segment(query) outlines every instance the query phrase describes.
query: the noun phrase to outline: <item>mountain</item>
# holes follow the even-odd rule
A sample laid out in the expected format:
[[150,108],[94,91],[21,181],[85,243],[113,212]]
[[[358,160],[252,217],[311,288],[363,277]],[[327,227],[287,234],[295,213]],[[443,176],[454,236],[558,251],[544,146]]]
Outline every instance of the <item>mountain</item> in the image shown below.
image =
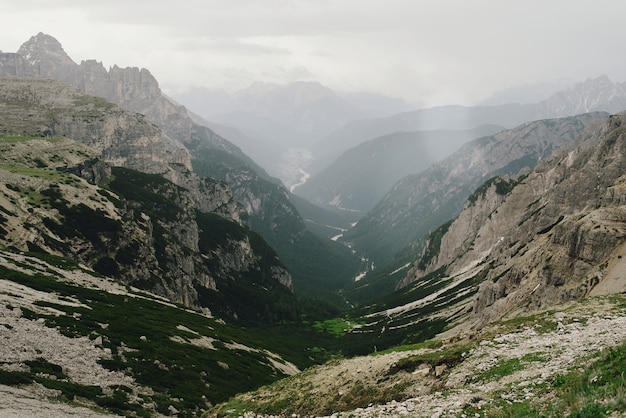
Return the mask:
[[624,412],[622,387],[626,348],[624,292],[626,288],[624,273],[626,236],[626,112],[588,125],[574,142],[553,157],[542,160],[535,168],[520,178],[493,177],[471,193],[458,217],[434,230],[396,292],[350,314],[339,338],[350,341],[348,352],[362,354],[311,368],[290,378],[236,397],[210,410],[210,416],[267,414],[370,417],[467,415],[504,416],[621,416]]
[[[167,153],[160,154],[161,131],[140,115],[126,111],[99,98],[84,95],[72,87],[50,80],[14,78],[0,78],[0,113],[2,120],[2,174],[5,191],[3,202],[4,213],[12,215],[3,219],[3,244],[21,251],[35,251],[63,256],[80,262],[122,282],[152,291],[189,307],[224,310],[220,313],[245,317],[235,298],[219,306],[213,302],[212,292],[233,287],[230,282],[238,276],[243,281],[264,283],[269,293],[285,291],[289,293],[291,277],[274,252],[263,240],[240,224],[242,210],[225,184],[206,178],[200,178],[183,165],[171,164],[165,159]],[[257,277],[246,275],[249,268],[262,272]],[[168,177],[177,178],[178,184],[168,181]],[[223,233],[214,237],[216,230]]]
[[432,229],[423,246],[414,250],[412,259],[400,273],[403,277],[394,293],[379,291],[377,297],[350,313],[349,319],[357,324],[349,337],[352,354],[366,354],[376,347],[380,350],[403,344],[415,344],[441,334],[454,336],[469,330],[478,330],[494,321],[520,317],[540,309],[546,310],[562,303],[590,296],[622,292],[626,289],[623,273],[624,245],[626,241],[626,222],[622,192],[624,185],[623,171],[626,141],[624,114],[590,122],[572,143],[553,156],[544,159],[525,175],[515,179],[508,177],[491,177],[471,193],[457,217]]
[[188,105],[190,109],[211,122],[234,127],[241,130],[250,136],[263,138],[267,142],[290,146],[301,146],[312,138],[316,139],[357,117],[364,115],[364,112],[332,90],[316,82],[299,81],[283,85],[257,82],[247,88],[228,95],[223,92],[214,92],[210,90],[198,88],[176,96],[175,99]]
[[462,145],[471,140],[498,132],[503,128],[496,126],[484,126],[471,130],[447,130],[412,132],[399,132],[367,141],[345,152],[328,167],[294,190],[294,192],[320,206],[329,206],[339,209],[364,213],[373,208],[397,181],[411,174],[415,174],[450,155]]
[[624,185],[623,169],[626,158],[626,125],[623,113],[611,117],[600,127],[587,130],[576,148],[540,163],[529,175],[515,182],[504,179],[496,179],[474,193],[457,219],[451,223],[436,245],[432,241],[426,251],[427,256],[414,265],[400,285],[406,286],[436,270],[448,277],[460,280],[472,280],[483,276],[471,309],[477,322],[483,323],[520,311],[548,306],[589,295],[625,291],[626,285],[623,276],[623,245],[626,241],[626,219],[624,215]]
[[490,98],[480,103],[480,105],[500,105],[510,103],[531,104],[543,101],[550,97],[554,94],[561,91],[572,87],[574,83],[564,80],[560,80],[552,82],[545,82],[529,84],[509,88],[495,92]]
[[263,166],[273,175],[278,177],[289,186],[299,183],[301,177],[299,170],[309,163],[311,144],[352,120],[383,114],[391,114],[409,108],[405,101],[371,93],[338,93],[319,83],[299,81],[283,85],[257,82],[245,89],[232,93],[211,90],[204,88],[195,88],[176,96],[176,100],[184,104],[212,125],[221,125],[220,131],[236,129],[241,134],[228,137]]
[[[18,54],[22,59],[5,60],[8,64],[0,67],[0,72],[6,74],[16,73],[16,68],[30,67],[30,73],[55,78],[75,86],[82,92],[107,99],[125,109],[140,113],[158,126],[163,134],[162,145],[167,152],[176,156],[176,161],[184,164],[202,177],[210,176],[228,183],[235,197],[248,212],[244,220],[251,228],[262,235],[277,252],[292,274],[296,291],[320,290],[333,292],[356,275],[360,260],[342,245],[317,236],[308,231],[305,223],[289,199],[289,194],[278,180],[272,178],[239,148],[207,127],[195,124],[185,108],[171,101],[163,95],[155,78],[145,69],[111,67],[108,71],[94,59],[75,64],[66,54],[58,41],[49,35],[40,33],[23,44]],[[185,180],[171,177],[174,182]],[[331,265],[339,268],[329,271]],[[317,254],[314,259],[309,254]]]
[[612,83],[605,75],[573,85],[566,90],[562,90],[539,102],[522,104],[510,103],[469,107],[452,105],[429,108],[406,112],[383,118],[367,119],[353,121],[333,132],[311,149],[320,163],[310,169],[314,173],[323,168],[340,153],[361,143],[366,140],[401,131],[417,131],[447,129],[473,129],[483,125],[495,124],[510,129],[529,121],[570,116],[597,111],[616,113],[625,109],[624,102],[626,98],[626,83]]
[[540,160],[550,157],[555,150],[576,138],[585,127],[606,118],[608,114],[595,113],[566,118],[543,120],[527,123],[515,128],[469,142],[452,155],[418,174],[406,177],[396,183],[377,205],[353,228],[345,232],[341,239],[351,244],[359,253],[364,254],[378,265],[385,265],[402,249],[433,231],[440,225],[453,218],[460,212],[467,197],[486,180],[497,175],[508,175],[515,176],[528,171]]
[[600,76],[577,84],[572,87],[557,92],[547,99],[538,104],[539,112],[550,117],[560,117],[586,113],[594,111],[603,111],[611,113],[616,113],[626,109],[626,83],[614,83],[606,76]]

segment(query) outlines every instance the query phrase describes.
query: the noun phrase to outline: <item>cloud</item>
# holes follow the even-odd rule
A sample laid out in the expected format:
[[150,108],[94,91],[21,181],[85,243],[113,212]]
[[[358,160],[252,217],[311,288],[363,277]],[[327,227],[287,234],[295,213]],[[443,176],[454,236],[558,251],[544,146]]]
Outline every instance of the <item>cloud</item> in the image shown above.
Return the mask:
[[626,27],[621,21],[626,9],[626,3],[609,0],[529,0],[522,2],[504,2],[500,0],[385,0],[177,0],[152,0],[87,2],[76,0],[4,0],[0,3],[2,51],[14,51],[31,36],[41,31],[54,35],[76,61],[95,58],[109,65],[148,67],[164,87],[180,89],[191,84],[213,87],[243,88],[254,81],[286,82],[299,79],[314,79],[338,90],[367,90],[396,95],[428,105],[442,104],[446,101],[469,104],[490,96],[496,90],[540,82],[567,79],[580,80],[605,73],[618,82],[626,79],[626,56],[620,52],[622,40],[626,38]]

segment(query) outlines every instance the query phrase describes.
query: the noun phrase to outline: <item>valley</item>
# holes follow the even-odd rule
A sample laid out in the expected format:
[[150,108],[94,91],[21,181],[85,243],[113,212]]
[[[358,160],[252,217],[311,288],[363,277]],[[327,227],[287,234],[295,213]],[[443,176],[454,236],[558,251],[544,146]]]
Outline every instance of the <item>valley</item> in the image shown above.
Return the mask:
[[39,32],[14,53],[0,53],[0,415],[239,417],[300,416],[354,417],[565,416],[622,416],[626,410],[623,387],[626,276],[626,88],[603,77],[587,80],[533,105],[443,106],[413,111],[390,99],[372,96],[369,109],[398,109],[373,115],[350,99],[318,83],[256,84],[232,98],[222,95],[224,113],[210,122],[186,109],[183,97],[168,99],[148,69],[108,67],[93,59],[75,63],[55,38]]

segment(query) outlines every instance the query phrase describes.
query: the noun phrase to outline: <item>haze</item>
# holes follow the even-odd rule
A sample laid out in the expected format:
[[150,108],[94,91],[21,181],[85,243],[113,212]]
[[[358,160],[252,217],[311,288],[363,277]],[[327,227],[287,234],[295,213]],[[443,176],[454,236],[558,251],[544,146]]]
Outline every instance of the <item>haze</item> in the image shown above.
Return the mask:
[[540,83],[561,84],[606,74],[614,81],[623,81],[626,56],[621,51],[621,41],[626,38],[626,27],[621,20],[626,11],[626,3],[606,0],[582,1],[565,0],[512,2],[489,0],[462,1],[370,0],[342,0],[132,1],[110,0],[105,2],[22,0],[1,0],[0,5],[2,50],[13,53],[29,37],[41,31],[50,34],[60,40],[68,54],[77,61],[96,58],[106,65],[146,67],[153,73],[167,94],[178,94],[193,85],[230,91],[246,87],[255,81],[283,83],[315,80],[337,91],[371,91],[399,97],[422,107],[446,104],[474,104],[484,101],[500,90]]

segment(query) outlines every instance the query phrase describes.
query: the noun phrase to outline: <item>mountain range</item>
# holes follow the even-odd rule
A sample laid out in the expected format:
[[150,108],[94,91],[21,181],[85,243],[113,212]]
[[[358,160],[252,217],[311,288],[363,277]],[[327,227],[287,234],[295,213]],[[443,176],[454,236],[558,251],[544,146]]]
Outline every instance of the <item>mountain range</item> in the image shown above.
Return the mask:
[[449,157],[418,174],[406,177],[398,182],[372,210],[352,228],[346,231],[341,238],[380,267],[389,266],[352,285],[352,299],[367,300],[367,295],[374,295],[391,290],[400,279],[407,265],[423,247],[425,239],[441,225],[455,218],[462,209],[466,200],[482,183],[495,176],[507,175],[516,178],[527,173],[540,161],[559,151],[561,147],[571,146],[587,126],[597,124],[609,115],[605,113],[593,113],[567,118],[542,120],[527,123],[515,129],[503,131],[491,136],[480,138],[468,143]]
[[[332,416],[466,415],[513,416],[607,416],[623,414],[624,360],[624,252],[626,229],[623,169],[626,165],[626,115],[610,109],[621,107],[621,87],[603,78],[589,81],[544,101],[544,112],[559,110],[558,118],[514,122],[535,105],[430,109],[404,116],[429,127],[446,120],[454,130],[419,129],[375,135],[345,155],[344,166],[369,158],[379,166],[385,159],[397,162],[399,174],[413,163],[417,171],[395,182],[379,202],[369,201],[373,208],[357,223],[296,196],[236,146],[162,93],[148,69],[110,67],[109,71],[94,59],[75,64],[54,37],[39,33],[14,53],[0,54],[0,414],[76,416]],[[420,160],[432,141],[453,138],[458,149]],[[478,120],[491,120],[499,115],[487,131],[459,129]],[[367,191],[357,177],[342,184],[353,184],[354,196]],[[259,93],[276,86],[257,86]],[[341,191],[346,203],[351,191]]]
[[[109,100],[125,109],[143,114],[160,128],[163,135],[160,146],[168,153],[176,155],[187,167],[202,176],[209,176],[228,183],[238,202],[245,207],[247,225],[265,237],[277,251],[292,273],[295,286],[303,291],[327,289],[332,292],[355,275],[360,263],[345,247],[312,234],[290,200],[289,194],[278,180],[272,178],[238,147],[206,127],[195,123],[185,108],[173,102],[163,95],[156,80],[147,69],[111,67],[108,71],[96,60],[88,60],[75,64],[56,39],[41,32],[23,44],[16,54],[3,54],[0,74],[48,77],[73,85],[82,92]],[[314,260],[308,256],[312,253],[319,255]]]
[[[408,135],[411,131],[416,138],[432,135],[432,131],[457,130],[459,136],[464,131],[478,130],[473,134],[466,134],[466,141],[495,133],[486,131],[481,135],[479,129],[485,126],[499,126],[503,129],[515,128],[523,123],[536,120],[573,116],[594,111],[619,112],[626,106],[626,84],[613,83],[605,76],[600,76],[557,92],[537,103],[488,105],[471,107],[445,106],[401,113],[385,118],[356,120],[335,131],[312,147],[311,152],[316,158],[307,168],[312,174],[305,184],[295,188],[295,192],[320,205],[337,206],[337,202],[344,201],[343,207],[350,209],[369,210],[373,206],[353,205],[344,204],[348,201],[358,202],[368,198],[368,192],[357,187],[352,190],[352,181],[347,173],[364,171],[364,167],[372,167],[372,177],[377,170],[379,179],[386,179],[383,194],[391,188],[392,183],[405,176],[416,174],[457,150],[463,143],[452,141],[447,147],[445,138],[429,140],[432,149],[437,144],[443,150],[426,165],[418,164],[414,167],[407,163],[402,171],[395,163],[392,170],[398,170],[398,176],[392,181],[393,177],[388,174],[390,164],[378,166],[368,154],[357,160],[356,156],[366,143],[383,142],[392,135]],[[423,149],[407,141],[406,147],[397,147],[395,161],[411,158],[422,159],[424,155]],[[371,200],[375,205],[382,196],[379,191]],[[348,197],[345,191],[350,190],[354,194]]]
[[383,114],[392,114],[410,108],[403,100],[370,93],[338,93],[317,82],[309,81],[299,81],[284,85],[256,82],[247,88],[231,93],[200,88],[191,89],[174,97],[178,101],[185,104],[191,110],[210,123],[237,130],[239,134],[231,137],[233,141],[275,176],[280,178],[290,186],[298,181],[298,171],[292,167],[293,154],[300,149],[301,158],[309,156],[306,150],[311,148],[312,143],[353,120]]

